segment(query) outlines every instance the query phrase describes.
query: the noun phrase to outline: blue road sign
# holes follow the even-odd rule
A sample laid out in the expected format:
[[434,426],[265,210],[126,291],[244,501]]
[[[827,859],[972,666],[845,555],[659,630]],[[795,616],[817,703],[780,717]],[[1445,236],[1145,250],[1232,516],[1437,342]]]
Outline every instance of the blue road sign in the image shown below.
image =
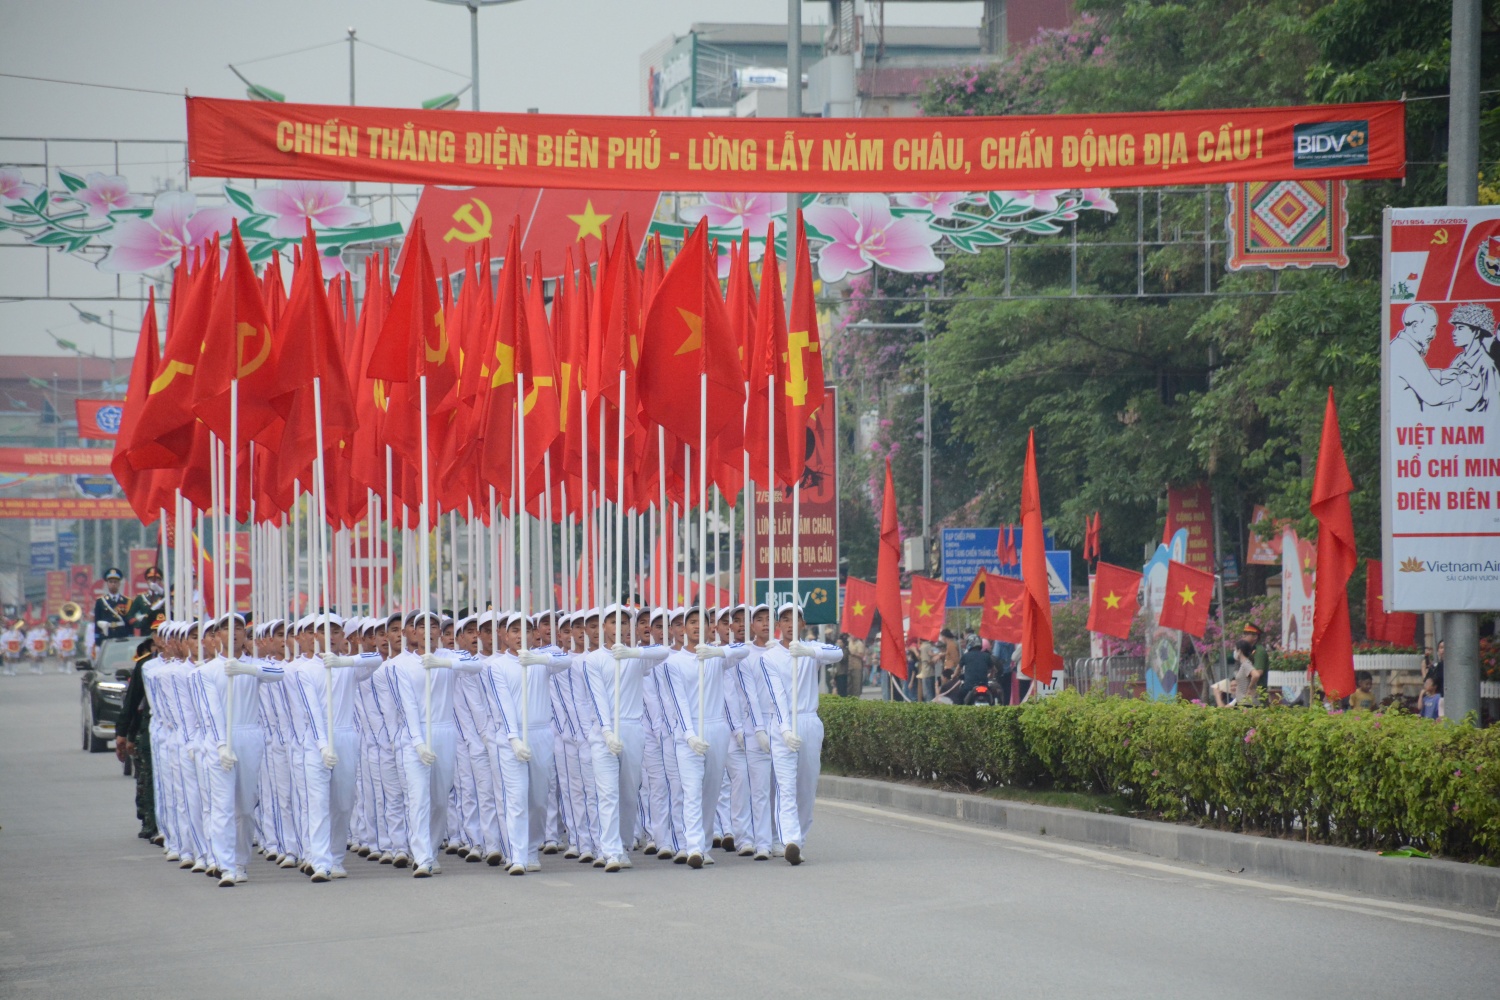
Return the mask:
[[[1001,528],[946,528],[941,531],[942,578],[949,588],[948,605],[955,608],[959,605],[980,570],[999,571],[1008,575],[1019,575],[1018,563],[1004,568],[998,564],[997,551]],[[1022,544],[1023,530],[1015,525],[1014,530],[1016,548],[1019,553]],[[1052,532],[1044,528],[1044,540],[1049,550],[1054,544]],[[1070,580],[1070,570],[1060,570],[1065,581]]]

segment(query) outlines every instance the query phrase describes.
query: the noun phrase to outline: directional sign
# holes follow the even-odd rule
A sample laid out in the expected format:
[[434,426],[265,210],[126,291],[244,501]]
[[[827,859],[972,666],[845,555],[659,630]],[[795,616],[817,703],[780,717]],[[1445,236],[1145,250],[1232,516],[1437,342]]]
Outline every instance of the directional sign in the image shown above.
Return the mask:
[[1052,604],[1068,601],[1071,595],[1071,550],[1066,550],[1046,551],[1049,583],[1049,593]]
[[[946,528],[941,531],[942,578],[949,588],[949,607],[961,606],[980,569],[1005,569],[998,566],[997,550],[1001,529],[996,527],[983,528]],[[1019,526],[1014,526],[1015,544],[1019,553],[1024,532]],[[1049,550],[1054,543],[1051,529],[1044,529],[1044,539]],[[1018,573],[1018,567],[1012,566],[1008,571],[1013,575]],[[1064,580],[1071,579],[1063,570]]]

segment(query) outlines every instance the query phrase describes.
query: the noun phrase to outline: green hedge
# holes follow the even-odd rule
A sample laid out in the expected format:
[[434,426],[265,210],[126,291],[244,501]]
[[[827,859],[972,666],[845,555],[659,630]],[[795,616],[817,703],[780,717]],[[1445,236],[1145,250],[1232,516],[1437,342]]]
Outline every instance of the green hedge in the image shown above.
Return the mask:
[[1118,794],[1148,815],[1220,829],[1305,837],[1294,821],[1310,816],[1315,841],[1367,848],[1414,847],[1452,857],[1500,865],[1500,726],[1486,730],[1443,724],[1402,713],[1329,713],[1279,707],[1244,710],[1215,709],[1186,703],[1087,697],[1068,692],[1020,707],[973,707],[869,701],[828,696],[819,708],[826,727],[823,760],[842,773],[978,790],[999,786]]

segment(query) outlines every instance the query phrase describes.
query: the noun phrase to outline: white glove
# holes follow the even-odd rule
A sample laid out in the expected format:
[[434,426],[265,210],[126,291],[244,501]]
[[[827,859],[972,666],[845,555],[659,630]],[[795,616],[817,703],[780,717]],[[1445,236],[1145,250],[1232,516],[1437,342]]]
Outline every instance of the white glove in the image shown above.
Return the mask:
[[551,661],[551,657],[527,648],[518,654],[518,660],[522,666],[545,666],[549,665]]
[[736,730],[732,732],[732,736],[738,748],[743,750],[745,746],[745,739],[743,731]]
[[452,664],[448,658],[434,653],[426,653],[421,658],[421,663],[424,669],[434,669],[451,668]]
[[237,757],[227,745],[220,745],[218,748],[218,756],[221,767],[227,771],[232,769],[237,762]]
[[328,655],[323,658],[325,666],[332,668],[344,668],[356,666],[360,662],[360,658],[355,656]]
[[800,640],[791,642],[788,647],[790,654],[796,657],[802,657],[811,658],[817,656],[821,650],[818,646],[802,642]]
[[726,655],[725,650],[722,646],[699,644],[696,651],[696,656],[700,661],[717,658],[722,658]]
[[789,729],[782,731],[781,736],[784,744],[793,751],[799,751],[802,745],[803,740]]
[[709,746],[707,742],[696,736],[689,736],[686,740],[687,746],[696,754],[700,756],[705,756]]
[[763,730],[757,730],[755,734],[757,742],[762,752],[769,753],[771,748],[768,734]]
[[259,671],[255,667],[246,664],[238,658],[226,659],[225,668],[225,673],[229,676],[257,675]]
[[624,751],[623,743],[612,730],[603,730],[603,736],[606,747],[612,755],[618,756]]
[[325,767],[331,770],[338,764],[338,756],[331,746],[326,746],[321,749],[321,756]]
[[431,766],[435,763],[437,759],[436,755],[425,742],[417,744],[416,751],[420,762],[424,765]]
[[513,737],[509,739],[509,744],[516,758],[522,762],[529,762],[532,757],[532,752],[525,742],[518,738]]
[[630,647],[617,643],[611,647],[611,654],[616,661],[621,661],[634,658],[640,658],[641,652],[638,648]]

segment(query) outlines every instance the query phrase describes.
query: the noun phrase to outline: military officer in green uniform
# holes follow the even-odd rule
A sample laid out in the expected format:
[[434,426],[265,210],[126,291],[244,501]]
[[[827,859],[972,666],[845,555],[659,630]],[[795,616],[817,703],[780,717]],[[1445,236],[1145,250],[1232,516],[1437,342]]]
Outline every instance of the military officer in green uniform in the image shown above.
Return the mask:
[[[137,646],[134,664],[124,697],[117,728],[116,756],[123,762],[128,756],[133,759],[136,785],[136,808],[141,827],[137,836],[157,844],[162,842],[156,820],[150,733],[150,705],[144,688],[143,665],[160,653],[155,638],[146,638]],[[158,611],[149,624],[151,633],[164,619],[164,614]]]
[[163,586],[163,575],[160,567],[152,566],[147,569],[143,575],[148,591],[133,598],[125,615],[133,634],[149,637],[156,615],[164,609],[165,597]]
[[96,642],[111,638],[127,638],[133,633],[125,616],[128,612],[129,600],[119,591],[123,573],[117,568],[109,568],[104,575],[106,592],[97,598],[93,610],[94,629]]

